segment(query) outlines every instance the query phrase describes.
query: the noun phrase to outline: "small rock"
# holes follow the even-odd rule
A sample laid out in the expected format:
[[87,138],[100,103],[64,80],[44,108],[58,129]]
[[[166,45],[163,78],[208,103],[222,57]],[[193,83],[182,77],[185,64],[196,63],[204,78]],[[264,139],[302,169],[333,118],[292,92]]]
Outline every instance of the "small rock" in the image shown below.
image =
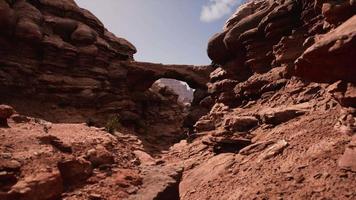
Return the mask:
[[180,167],[169,166],[163,167],[149,166],[142,169],[143,176],[140,180],[140,184],[141,186],[137,193],[129,197],[128,200],[135,200],[139,199],[141,200],[162,199],[178,199],[179,195],[179,185],[182,174],[182,168]]
[[48,144],[53,146],[59,150],[64,153],[72,153],[72,149],[70,145],[68,144],[63,143],[60,139],[55,136],[49,135],[47,136],[39,137],[38,139],[44,144]]
[[277,125],[288,121],[306,113],[306,110],[298,108],[298,106],[289,106],[291,107],[281,108],[275,108],[267,109],[261,112],[260,115],[261,118],[264,123],[268,124]]
[[338,120],[339,121],[335,124],[334,128],[344,134],[346,134],[352,136],[355,132],[356,134],[356,114],[355,109],[351,108],[349,109],[344,109],[341,111],[341,115]]
[[0,153],[0,157],[6,159],[11,159],[12,158],[12,154],[10,153]]
[[215,129],[215,125],[213,121],[209,120],[200,120],[194,125],[196,132],[201,132],[210,131]]
[[8,127],[7,120],[14,112],[14,109],[11,107],[7,105],[0,105],[0,127]]
[[69,159],[58,162],[58,168],[62,177],[64,182],[70,184],[75,184],[77,183],[85,180],[91,176],[93,172],[93,169],[90,162],[82,158],[71,158],[73,159]]
[[236,117],[230,117],[225,119],[223,123],[223,125],[226,130],[244,132],[244,131],[248,131],[250,130],[258,125],[258,119],[252,116],[239,117],[235,116]]
[[142,166],[143,165],[155,165],[156,162],[155,162],[154,158],[153,158],[148,154],[145,152],[138,150],[136,150],[133,152],[135,155],[139,160]]
[[259,162],[263,160],[265,160],[273,157],[282,152],[288,145],[288,143],[284,140],[280,140],[273,145],[266,149],[259,157]]
[[106,165],[114,163],[114,157],[104,146],[100,145],[99,145],[94,149],[90,149],[86,154],[86,159],[90,161],[93,165],[95,167],[102,165]]
[[340,158],[338,162],[339,167],[343,169],[348,170],[355,172],[356,172],[356,147],[347,147],[343,155]]
[[16,123],[26,123],[31,121],[31,119],[26,116],[22,115],[16,114],[12,116],[11,119]]
[[242,155],[251,155],[249,154],[260,152],[267,148],[269,146],[275,143],[274,141],[265,141],[261,142],[255,143],[246,147],[242,149],[241,149],[239,153]]
[[103,199],[101,195],[99,194],[90,194],[89,197],[90,200],[102,200]]
[[8,199],[31,200],[38,200],[40,194],[40,199],[58,199],[63,191],[63,185],[61,177],[57,171],[52,173],[42,173],[27,177],[25,179],[18,182],[11,189],[8,193]]
[[15,160],[1,160],[0,158],[0,171],[17,172],[19,171],[22,165],[21,164],[21,163]]
[[138,186],[142,184],[142,177],[140,176],[138,171],[129,169],[120,169],[117,173],[115,180],[115,183],[121,187],[126,188],[127,188],[131,185]]

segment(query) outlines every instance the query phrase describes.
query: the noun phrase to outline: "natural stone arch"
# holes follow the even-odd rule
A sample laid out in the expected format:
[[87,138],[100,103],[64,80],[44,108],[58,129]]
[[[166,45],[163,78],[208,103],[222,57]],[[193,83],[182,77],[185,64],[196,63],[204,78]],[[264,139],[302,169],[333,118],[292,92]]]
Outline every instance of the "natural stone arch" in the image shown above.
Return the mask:
[[202,89],[206,90],[207,86],[206,85],[209,81],[209,76],[213,69],[209,66],[180,65],[167,65],[156,63],[151,63],[131,61],[121,62],[128,71],[127,78],[128,83],[131,89],[136,90],[142,91],[146,90],[156,81],[162,78],[174,79],[185,82],[193,89]]

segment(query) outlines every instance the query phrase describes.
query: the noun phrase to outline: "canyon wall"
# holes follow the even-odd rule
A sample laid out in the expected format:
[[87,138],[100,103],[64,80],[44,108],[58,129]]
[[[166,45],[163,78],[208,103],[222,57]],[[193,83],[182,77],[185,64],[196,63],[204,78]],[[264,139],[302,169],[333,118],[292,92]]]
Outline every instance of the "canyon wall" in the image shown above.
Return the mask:
[[356,1],[254,0],[241,5],[226,23],[222,31],[211,38],[206,51],[213,62],[214,71],[210,75],[208,86],[208,94],[199,104],[208,107],[210,111],[195,124],[190,143],[181,142],[173,147],[167,158],[186,158],[183,164],[185,168],[180,186],[180,198],[186,200],[207,199],[352,199],[356,197],[355,192],[351,192],[349,186],[355,186],[356,152],[354,146],[356,139],[356,64],[354,60],[356,53]]
[[135,62],[133,56],[136,52],[136,48],[125,39],[117,37],[106,29],[102,23],[90,12],[77,6],[73,0],[50,0],[28,1],[22,0],[10,1],[0,0],[0,96],[2,103],[12,104],[18,111],[29,115],[43,118],[55,122],[84,122],[89,120],[98,125],[103,125],[111,115],[121,115],[121,120],[130,122],[141,119],[143,109],[141,103],[145,99],[139,99],[139,93],[147,91],[155,81],[161,78],[171,78],[185,81],[194,88],[204,88],[210,72],[209,66],[178,66]]
[[[225,24],[223,30],[212,37],[208,44],[207,53],[213,62],[212,66],[167,65],[134,61],[135,47],[127,41],[112,34],[90,12],[80,8],[71,0],[0,0],[0,103],[12,105],[18,113],[12,115],[14,111],[8,106],[0,105],[0,136],[3,142],[0,146],[0,199],[109,199],[179,199],[190,200],[205,199],[355,199],[356,175],[356,66],[354,60],[356,56],[356,1],[302,0],[253,0],[242,5]],[[167,88],[153,83],[163,77],[183,81],[196,91],[189,110],[177,101],[179,96]],[[106,125],[106,132],[101,128],[89,127],[93,125],[101,127]],[[87,124],[69,124],[67,123],[84,122]]]

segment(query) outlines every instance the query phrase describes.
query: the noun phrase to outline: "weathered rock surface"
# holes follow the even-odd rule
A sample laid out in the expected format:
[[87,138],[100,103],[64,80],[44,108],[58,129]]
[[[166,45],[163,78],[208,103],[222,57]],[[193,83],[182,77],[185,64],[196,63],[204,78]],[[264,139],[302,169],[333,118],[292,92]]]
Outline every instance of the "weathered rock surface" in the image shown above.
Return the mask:
[[[354,16],[333,30],[317,38],[315,44],[308,48],[296,62],[296,74],[310,80],[315,81],[331,82],[339,80],[343,80],[356,83],[355,76],[356,78],[356,66],[354,61],[356,44],[356,16]],[[326,58],[332,58],[330,59],[324,59]]]
[[[287,65],[290,67],[287,71],[290,75],[297,75],[315,81],[322,81],[329,82],[341,79],[347,81],[354,82],[355,72],[355,66],[352,60],[355,53],[354,31],[355,11],[353,3],[346,1],[307,1],[299,0],[295,1],[252,1],[247,3],[237,10],[235,14],[229,19],[224,28],[223,32],[212,37],[208,46],[208,54],[214,62],[220,64],[225,68],[226,63],[237,58],[243,62],[254,72],[263,73],[267,71],[272,67]],[[232,73],[240,74],[243,70],[239,70]],[[297,61],[295,70],[293,70],[295,61]],[[330,59],[322,59],[326,57]]]
[[178,166],[167,166],[165,167],[147,167],[142,170],[143,177],[142,182],[142,186],[137,192],[137,194],[131,196],[127,199],[132,200],[138,199],[145,200],[162,200],[166,199],[179,200],[180,191],[179,190],[179,185],[181,178],[182,173],[182,169]]
[[[91,120],[93,124],[104,126],[111,116],[119,114],[131,119],[135,116],[142,116],[144,108],[137,99],[137,94],[148,90],[157,79],[164,78],[171,78],[186,82],[194,89],[200,88],[205,89],[211,70],[210,66],[172,65],[168,65],[138,62],[134,62],[133,56],[136,52],[136,48],[129,42],[110,33],[96,17],[88,11],[78,7],[73,0],[61,1],[50,0],[42,1],[28,1],[24,0],[10,1],[0,0],[0,24],[1,28],[0,35],[0,96],[1,102],[14,106],[16,110],[24,114],[45,119],[54,122],[84,122]],[[26,98],[26,105],[21,102],[21,98]]]
[[[352,199],[356,197],[350,186],[345,186],[345,181],[354,186],[355,182],[354,142],[352,138],[355,133],[355,73],[356,65],[352,62],[356,49],[354,42],[355,27],[354,22],[356,12],[353,1],[315,1],[293,0],[277,1],[257,0],[249,1],[239,8],[226,23],[223,30],[212,37],[209,42],[207,52],[214,64],[215,69],[210,75],[208,86],[208,93],[205,99],[209,99],[210,111],[196,122],[195,131],[185,148],[182,143],[173,146],[166,159],[177,161],[183,158],[185,168],[180,186],[181,198],[186,200],[205,199],[281,199],[298,199],[337,198]],[[205,100],[200,103],[205,105]]]
[[[118,38],[106,30],[101,22],[88,11],[80,8],[71,0],[8,1],[0,0],[0,101],[14,106],[21,117],[4,116],[9,127],[0,129],[0,199],[54,199],[75,200],[98,199],[181,199],[185,200],[208,199],[355,199],[355,130],[356,125],[355,98],[355,66],[352,62],[356,50],[354,44],[355,1],[257,0],[248,2],[238,9],[225,25],[223,30],[210,40],[207,52],[213,62],[212,66],[167,65],[133,61],[135,47],[126,40]],[[178,102],[178,95],[168,88],[153,82],[162,78],[171,78],[187,82],[195,90],[190,109]],[[105,126],[109,134],[100,129],[88,126]],[[27,115],[41,117],[55,123],[48,122]],[[66,123],[86,121],[86,125]]]
[[[79,199],[86,200],[98,194],[103,198],[122,199],[126,197],[130,194],[131,190],[142,183],[131,180],[127,182],[128,186],[122,187],[117,182],[118,173],[123,174],[120,169],[132,169],[132,177],[140,177],[139,172],[137,170],[136,158],[132,151],[134,149],[143,149],[142,142],[133,136],[120,133],[114,136],[98,128],[88,127],[83,124],[50,124],[42,120],[29,117],[30,122],[19,123],[9,120],[9,128],[0,128],[0,136],[2,142],[0,146],[0,200],[12,200],[16,199],[31,200],[74,199]],[[64,144],[68,145],[72,151],[60,151],[57,145],[62,145]],[[45,126],[49,128],[44,129]]]
[[16,183],[11,189],[8,193],[5,198],[10,199],[28,200],[47,199],[54,199],[59,198],[63,190],[63,185],[61,177],[58,171],[51,173],[44,173],[32,175],[27,177],[23,180]]
[[11,117],[11,116],[14,112],[13,108],[9,106],[5,105],[0,105],[0,127],[4,127],[5,126],[6,128],[7,124],[7,119]]
[[354,135],[350,143],[346,148],[344,153],[340,158],[338,162],[339,167],[340,167],[346,170],[350,170],[354,172],[356,172],[356,136]]

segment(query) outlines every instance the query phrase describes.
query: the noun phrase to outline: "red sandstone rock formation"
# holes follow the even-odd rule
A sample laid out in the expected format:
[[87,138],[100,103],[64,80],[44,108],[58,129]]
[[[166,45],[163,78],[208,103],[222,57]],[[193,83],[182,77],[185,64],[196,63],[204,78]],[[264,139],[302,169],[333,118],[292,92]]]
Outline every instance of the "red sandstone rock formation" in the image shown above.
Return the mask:
[[[54,1],[50,0],[28,1],[23,0],[9,1],[0,0],[0,103],[6,103],[15,107],[18,114],[12,115],[13,109],[7,106],[0,106],[0,118],[2,124],[9,127],[0,128],[0,199],[44,199],[182,199],[186,200],[209,199],[355,199],[356,173],[355,151],[356,115],[356,66],[353,61],[356,52],[355,33],[355,1],[260,0],[250,1],[238,9],[225,25],[223,31],[212,37],[208,45],[208,54],[215,64],[211,66],[195,67],[184,65],[166,65],[133,61],[134,47],[124,39],[116,38],[89,12],[77,7],[73,1]],[[177,102],[178,96],[168,89],[152,83],[161,78],[172,78],[187,82],[195,90],[192,106],[188,111]],[[28,117],[23,115],[41,116],[54,122],[81,122],[87,119],[87,125],[81,124],[52,123],[36,118]],[[87,126],[105,124],[108,133],[102,129]],[[182,124],[189,128],[187,138],[183,138],[184,130]]]

